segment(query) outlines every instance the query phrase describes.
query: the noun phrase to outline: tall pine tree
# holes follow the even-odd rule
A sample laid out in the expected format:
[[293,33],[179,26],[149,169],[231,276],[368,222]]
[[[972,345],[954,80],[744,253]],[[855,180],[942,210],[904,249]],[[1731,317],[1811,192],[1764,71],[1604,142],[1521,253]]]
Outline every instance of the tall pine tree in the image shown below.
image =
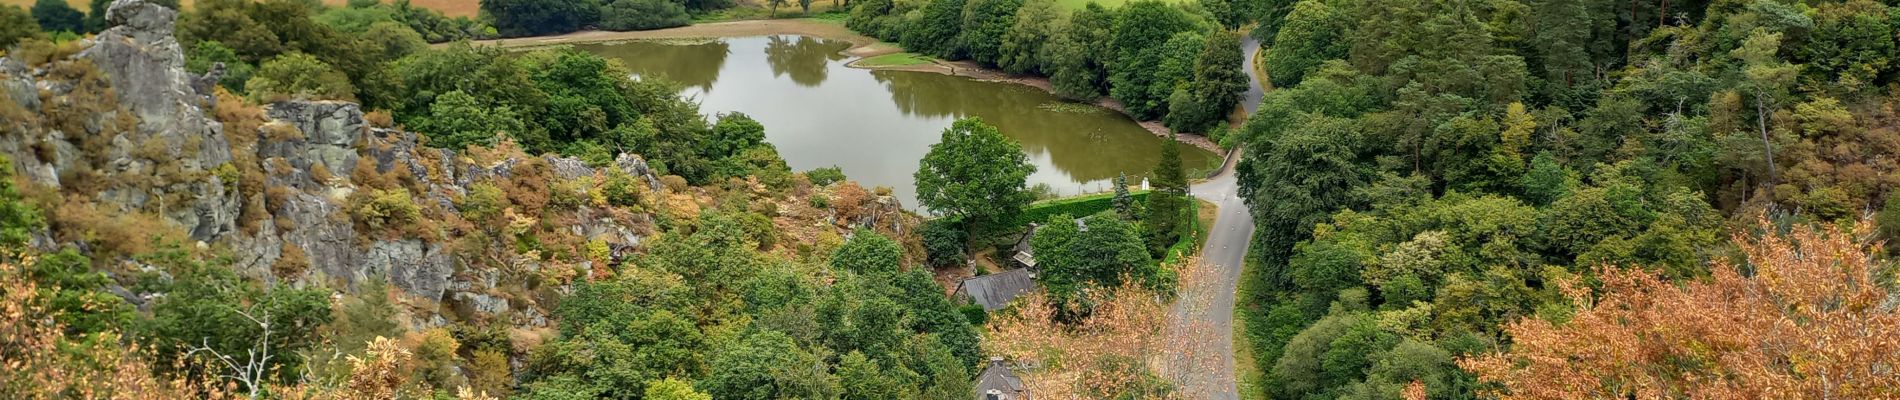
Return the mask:
[[1150,175],[1150,181],[1153,188],[1147,199],[1147,214],[1143,221],[1144,232],[1150,252],[1158,257],[1183,236],[1188,226],[1185,222],[1187,216],[1187,183],[1182,167],[1179,142],[1171,139],[1162,149],[1161,158]]

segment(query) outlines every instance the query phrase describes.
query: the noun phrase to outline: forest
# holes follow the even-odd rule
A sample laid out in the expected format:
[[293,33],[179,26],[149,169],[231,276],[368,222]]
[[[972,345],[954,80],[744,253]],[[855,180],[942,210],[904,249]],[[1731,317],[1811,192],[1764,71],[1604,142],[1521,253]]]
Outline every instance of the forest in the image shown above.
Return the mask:
[[[1897,65],[1892,61],[1900,16],[1878,1],[1382,1],[1303,0],[1268,3],[1255,33],[1264,43],[1263,63],[1275,87],[1238,135],[1250,155],[1238,170],[1258,228],[1240,310],[1264,394],[1274,398],[1390,398],[1418,380],[1430,399],[1497,396],[1499,380],[1523,398],[1760,396],[1772,376],[1804,375],[1805,368],[1753,370],[1731,363],[1723,349],[1749,342],[1644,337],[1658,331],[1633,331],[1632,355],[1602,355],[1625,364],[1601,371],[1524,370],[1516,361],[1586,349],[1584,342],[1552,342],[1548,335],[1589,335],[1584,328],[1702,330],[1691,320],[1647,320],[1659,326],[1586,319],[1591,291],[1655,292],[1662,283],[1727,285],[1739,269],[1762,268],[1758,245],[1729,240],[1821,226],[1870,234],[1900,229],[1900,203],[1893,202]],[[1667,307],[1715,307],[1730,297],[1695,297]],[[1537,388],[1539,378],[1595,380],[1570,388]],[[1467,371],[1458,360],[1509,351]],[[1811,397],[1817,392],[1788,388],[1776,396]],[[1892,360],[1892,352],[1870,349],[1869,359]],[[1887,261],[1861,262],[1861,266],[1885,272]],[[1775,318],[1773,313],[1724,318]]]
[[[0,273],[0,398],[552,399],[968,399],[992,356],[1015,359],[1039,398],[1195,398],[1153,355],[1180,350],[1165,326],[1177,291],[1213,283],[1192,254],[1206,233],[1174,140],[1148,174],[1153,190],[1131,192],[1125,176],[1093,200],[1041,200],[1024,182],[1036,169],[1021,146],[977,117],[950,121],[914,173],[920,205],[895,204],[889,187],[863,187],[835,167],[795,172],[766,138],[768,126],[742,112],[706,113],[671,82],[637,77],[618,61],[565,46],[502,49],[472,40],[678,27],[732,8],[789,6],[693,0],[482,0],[480,17],[452,17],[402,1],[353,0],[339,7],[303,0],[94,0],[86,13],[55,0],[0,11]],[[1900,236],[1900,114],[1900,5],[1892,0],[1214,0],[1075,5],[1055,0],[855,0],[832,5],[830,20],[913,54],[1047,80],[1051,92],[1238,149],[1237,181],[1255,227],[1234,311],[1242,399],[1683,398],[1900,397],[1900,327],[1888,239]],[[1019,244],[1035,251],[1037,289],[995,312],[947,294],[966,267],[1002,259]],[[1250,69],[1270,84],[1256,112],[1238,115]],[[1241,47],[1260,42],[1257,63]]]

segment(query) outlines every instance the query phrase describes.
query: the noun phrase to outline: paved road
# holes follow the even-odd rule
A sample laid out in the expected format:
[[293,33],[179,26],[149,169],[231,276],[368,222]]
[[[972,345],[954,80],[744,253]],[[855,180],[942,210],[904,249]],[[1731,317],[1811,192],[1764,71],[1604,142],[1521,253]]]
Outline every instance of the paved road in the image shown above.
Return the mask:
[[1250,34],[1243,36],[1242,46],[1246,63],[1243,67],[1249,78],[1249,86],[1242,99],[1242,105],[1249,114],[1255,111],[1264,97],[1264,84],[1254,68],[1256,55],[1260,49],[1260,42]]
[[[1234,372],[1234,322],[1235,290],[1254,228],[1248,208],[1238,195],[1237,182],[1233,168],[1241,155],[1237,150],[1226,162],[1217,176],[1190,188],[1194,196],[1218,206],[1218,214],[1202,251],[1203,273],[1212,274],[1200,284],[1184,284],[1170,313],[1171,342],[1175,347],[1166,370],[1176,378],[1184,398],[1198,399],[1235,400],[1239,399]],[[1250,114],[1257,109],[1263,95],[1259,79],[1251,65],[1258,52],[1258,42],[1248,35],[1242,42],[1251,85],[1241,104]]]

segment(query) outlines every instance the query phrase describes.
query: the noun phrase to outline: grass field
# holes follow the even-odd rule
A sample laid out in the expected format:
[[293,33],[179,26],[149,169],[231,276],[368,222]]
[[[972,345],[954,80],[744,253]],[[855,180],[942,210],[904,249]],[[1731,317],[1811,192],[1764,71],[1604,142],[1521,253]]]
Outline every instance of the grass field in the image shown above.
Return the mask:
[[[412,5],[436,10],[450,17],[462,16],[473,17],[478,15],[480,0],[411,0]],[[30,8],[36,0],[0,0],[1,4]],[[91,12],[88,10],[90,1],[86,0],[67,0],[68,4],[83,12]],[[331,6],[344,6],[348,0],[321,0],[325,4]],[[193,4],[193,0],[180,0],[181,7],[189,8]]]
[[880,55],[864,59],[857,62],[856,65],[863,67],[882,67],[916,65],[927,64],[933,62],[932,58],[927,56],[905,52]]

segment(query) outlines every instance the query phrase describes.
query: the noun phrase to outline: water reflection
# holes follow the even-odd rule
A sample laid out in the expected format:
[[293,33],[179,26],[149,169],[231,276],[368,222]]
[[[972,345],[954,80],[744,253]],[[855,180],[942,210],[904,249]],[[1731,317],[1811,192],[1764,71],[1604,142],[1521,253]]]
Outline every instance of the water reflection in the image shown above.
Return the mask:
[[843,42],[825,41],[808,37],[774,36],[767,38],[768,42],[764,51],[774,77],[782,75],[788,76],[793,82],[806,87],[812,87],[823,83],[827,76],[828,62],[840,60],[846,57],[839,52],[849,47],[849,43]]
[[[722,43],[680,44],[641,42],[578,47],[621,60],[638,74],[666,76],[689,85],[682,94],[699,100],[706,115],[739,110],[757,119],[767,127],[767,138],[795,170],[836,165],[867,186],[890,186],[907,205],[915,206],[912,175],[925,151],[956,118],[980,117],[1017,141],[1039,170],[1029,178],[1031,184],[1047,184],[1064,194],[1108,190],[1108,181],[1121,172],[1139,178],[1157,162],[1162,141],[1119,113],[1065,103],[1041,90],[1014,84],[983,82],[931,73],[862,70],[845,66],[846,57],[838,53],[849,44],[802,37],[782,36],[729,39]],[[1189,147],[1183,151],[1184,162],[1191,167],[1213,164],[1214,154]]]
[[637,44],[605,45],[581,45],[576,48],[621,61],[633,71],[644,76],[658,77],[702,92],[710,90],[716,82],[731,51],[728,42],[710,40],[697,42],[680,42],[664,45],[652,42],[642,42]]

